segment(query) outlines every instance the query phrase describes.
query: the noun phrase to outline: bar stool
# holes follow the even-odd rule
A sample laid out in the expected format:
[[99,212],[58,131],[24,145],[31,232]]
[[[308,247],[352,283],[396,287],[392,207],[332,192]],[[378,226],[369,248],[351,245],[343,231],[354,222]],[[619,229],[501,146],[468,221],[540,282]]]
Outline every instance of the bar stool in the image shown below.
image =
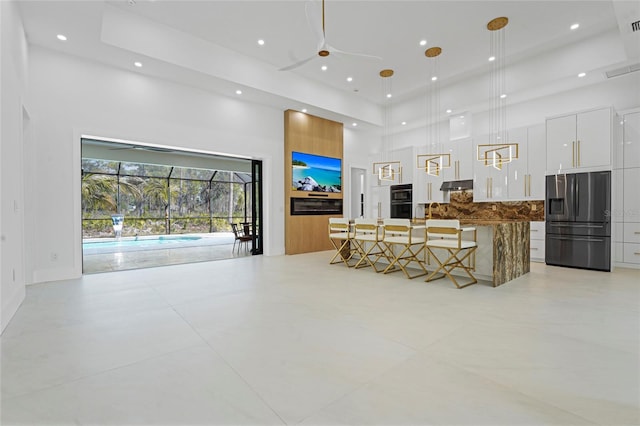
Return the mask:
[[[411,279],[425,275],[429,272],[424,268],[424,262],[417,257],[425,250],[424,226],[412,226],[410,219],[384,219],[384,234],[383,241],[392,260],[383,273],[387,273],[396,271],[396,265],[403,271],[406,277]],[[422,273],[411,275],[406,267],[412,262],[420,268]],[[413,230],[419,230],[418,235],[414,235]],[[400,252],[396,255],[396,251]]]
[[360,256],[359,261],[355,264],[355,268],[358,269],[363,267],[370,266],[377,272],[382,272],[385,268],[377,265],[378,261],[383,258],[390,262],[389,256],[387,254],[385,249],[382,244],[382,240],[383,233],[378,223],[377,219],[369,219],[355,218],[353,241]]
[[351,267],[355,265],[348,264],[356,251],[356,249],[351,246],[352,235],[350,227],[349,219],[343,218],[329,218],[328,233],[330,242],[336,250],[336,252],[329,262],[331,264],[339,263],[340,261],[344,262],[346,266]]
[[[460,228],[459,220],[450,220],[432,219],[426,221],[426,247],[429,257],[433,256],[439,266],[424,280],[428,282],[447,276],[455,285],[459,289],[477,283],[477,280],[471,272],[475,270],[475,254],[477,247],[477,233],[475,228]],[[454,268],[461,268],[468,276],[471,281],[460,285],[451,272]],[[463,240],[461,235],[465,232],[472,232],[473,237],[469,240]],[[434,249],[441,249],[439,258]],[[442,261],[445,257],[446,255],[446,260]]]

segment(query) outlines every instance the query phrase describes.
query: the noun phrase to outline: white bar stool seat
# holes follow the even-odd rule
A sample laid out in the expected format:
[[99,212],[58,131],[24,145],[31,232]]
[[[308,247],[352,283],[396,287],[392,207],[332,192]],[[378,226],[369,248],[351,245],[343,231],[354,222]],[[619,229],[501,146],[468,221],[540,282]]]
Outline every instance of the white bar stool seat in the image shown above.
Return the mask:
[[[477,233],[475,228],[460,228],[459,220],[431,219],[426,221],[426,247],[429,257],[433,257],[438,264],[438,268],[426,277],[427,282],[442,278],[446,276],[460,289],[476,283],[478,281],[472,273],[475,269],[475,254],[477,247]],[[456,268],[460,268],[467,274],[470,280],[468,282],[461,285],[451,273]],[[462,239],[463,233],[467,234],[472,232],[472,239]],[[441,249],[439,258],[437,249]]]

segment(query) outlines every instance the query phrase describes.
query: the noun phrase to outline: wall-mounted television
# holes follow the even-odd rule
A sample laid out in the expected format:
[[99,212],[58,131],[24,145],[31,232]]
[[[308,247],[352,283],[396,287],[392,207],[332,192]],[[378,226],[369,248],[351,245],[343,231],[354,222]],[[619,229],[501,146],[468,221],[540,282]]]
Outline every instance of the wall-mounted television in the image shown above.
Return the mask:
[[342,188],[341,159],[293,151],[292,154],[292,185],[293,190],[302,191],[340,193]]

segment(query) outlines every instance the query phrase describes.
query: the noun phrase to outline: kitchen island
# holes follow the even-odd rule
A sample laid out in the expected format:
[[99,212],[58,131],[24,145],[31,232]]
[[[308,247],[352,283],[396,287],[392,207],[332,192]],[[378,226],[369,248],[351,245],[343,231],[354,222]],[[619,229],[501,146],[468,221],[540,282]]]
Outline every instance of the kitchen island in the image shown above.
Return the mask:
[[512,220],[497,220],[461,219],[460,224],[466,227],[475,227],[477,231],[476,270],[474,274],[480,279],[491,281],[494,287],[504,284],[530,271],[530,221]]

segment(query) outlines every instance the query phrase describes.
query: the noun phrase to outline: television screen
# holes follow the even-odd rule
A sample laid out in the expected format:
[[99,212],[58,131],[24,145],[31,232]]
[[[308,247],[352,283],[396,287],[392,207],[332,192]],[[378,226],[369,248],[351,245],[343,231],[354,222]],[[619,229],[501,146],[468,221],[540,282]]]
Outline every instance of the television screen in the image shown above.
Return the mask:
[[341,159],[297,152],[292,152],[292,181],[294,190],[302,191],[323,192],[332,192],[337,193],[341,192]]

